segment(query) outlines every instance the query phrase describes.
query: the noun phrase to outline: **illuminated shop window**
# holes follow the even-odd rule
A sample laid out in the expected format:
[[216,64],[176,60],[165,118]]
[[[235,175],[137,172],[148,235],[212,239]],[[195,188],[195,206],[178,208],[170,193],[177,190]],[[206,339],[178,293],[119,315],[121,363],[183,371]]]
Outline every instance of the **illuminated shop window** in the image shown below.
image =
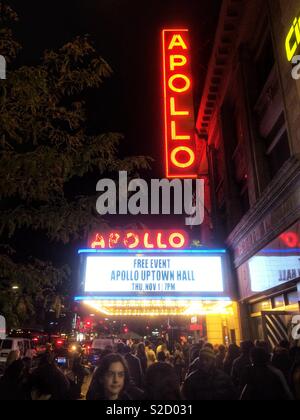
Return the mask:
[[291,305],[295,305],[299,303],[299,300],[298,293],[299,292],[295,291],[288,294],[288,304]]
[[284,307],[285,305],[285,303],[284,296],[282,295],[278,296],[277,296],[273,298],[273,307],[275,308]]
[[253,304],[251,307],[251,312],[253,313],[257,313],[262,311],[271,310],[272,308],[272,304],[270,299],[268,300],[263,301]]

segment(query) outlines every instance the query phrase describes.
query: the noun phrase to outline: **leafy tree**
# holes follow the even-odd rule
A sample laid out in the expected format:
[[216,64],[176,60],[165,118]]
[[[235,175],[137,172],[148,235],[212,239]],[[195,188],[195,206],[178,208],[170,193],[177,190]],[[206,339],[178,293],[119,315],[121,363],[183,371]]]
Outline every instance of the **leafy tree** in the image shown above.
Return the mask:
[[[103,226],[104,222],[95,211],[96,196],[71,197],[66,194],[66,185],[74,180],[98,171],[99,178],[105,174],[123,170],[133,173],[140,169],[148,169],[150,159],[141,156],[120,158],[117,151],[123,138],[119,133],[111,132],[94,135],[89,134],[84,98],[85,91],[99,88],[112,74],[112,70],[107,62],[98,55],[88,36],[76,38],[57,51],[45,51],[40,63],[35,66],[23,66],[9,70],[7,80],[0,82],[0,195],[1,199],[0,236],[8,240],[22,228],[46,233],[49,239],[66,243],[79,238],[86,238],[89,231]],[[34,260],[23,262],[5,246],[1,246],[0,260],[0,312],[7,316],[11,326],[23,324],[32,324],[39,318],[41,309],[46,310],[58,302],[57,298],[60,286],[70,278],[70,272],[66,267],[56,268],[51,263]],[[16,14],[7,6],[0,3],[0,50],[10,63],[14,60],[20,48],[19,44],[13,39],[11,26],[17,19]],[[17,293],[11,288],[16,282],[19,288]]]

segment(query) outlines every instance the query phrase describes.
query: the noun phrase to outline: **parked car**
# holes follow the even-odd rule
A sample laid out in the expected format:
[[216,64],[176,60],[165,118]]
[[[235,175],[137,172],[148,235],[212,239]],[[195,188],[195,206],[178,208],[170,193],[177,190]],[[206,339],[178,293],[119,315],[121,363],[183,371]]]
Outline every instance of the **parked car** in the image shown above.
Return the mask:
[[15,350],[19,350],[20,352],[20,357],[28,357],[32,358],[35,354],[35,350],[34,350],[30,339],[20,337],[16,338],[12,337],[8,337],[2,341],[0,349],[0,365],[5,365],[8,356],[11,351]]

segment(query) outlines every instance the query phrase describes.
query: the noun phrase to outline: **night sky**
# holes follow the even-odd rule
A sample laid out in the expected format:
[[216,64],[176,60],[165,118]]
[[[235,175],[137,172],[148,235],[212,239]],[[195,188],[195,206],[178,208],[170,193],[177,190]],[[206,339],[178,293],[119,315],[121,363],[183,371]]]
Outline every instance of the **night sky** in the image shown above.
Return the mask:
[[[163,160],[162,63],[161,58],[161,30],[165,27],[183,26],[190,29],[194,83],[194,103],[196,112],[199,105],[208,62],[213,42],[221,1],[217,0],[153,0],[149,1],[125,0],[42,0],[12,0],[6,1],[19,14],[19,22],[14,28],[15,36],[23,47],[16,64],[21,65],[38,63],[44,49],[57,49],[78,35],[90,34],[99,54],[109,63],[115,73],[98,92],[91,94],[88,101],[89,121],[92,131],[117,131],[124,134],[126,141],[122,151],[122,155],[137,154],[149,155],[155,159],[150,177],[164,177]],[[40,247],[39,238],[35,241],[31,235],[31,249],[27,251],[45,259],[53,259],[56,263],[74,262],[74,244],[70,247],[65,247],[62,253],[52,252],[46,247]]]
[[[161,29],[165,27],[187,26],[191,31],[193,54],[192,59],[194,78],[195,111],[199,104],[210,51],[214,37],[216,21],[218,16],[220,0],[153,0],[149,1],[123,0],[45,0],[41,1],[31,0],[11,0],[10,3],[19,14],[20,20],[15,32],[18,39],[24,47],[19,59],[20,63],[30,64],[38,60],[44,49],[59,48],[77,35],[90,34],[99,52],[112,67],[114,74],[101,90],[91,98],[90,108],[93,127],[103,130],[119,131],[125,134],[128,153],[144,154],[153,156],[157,162],[157,168],[161,166],[163,151],[161,68]],[[157,175],[164,176],[159,169]]]

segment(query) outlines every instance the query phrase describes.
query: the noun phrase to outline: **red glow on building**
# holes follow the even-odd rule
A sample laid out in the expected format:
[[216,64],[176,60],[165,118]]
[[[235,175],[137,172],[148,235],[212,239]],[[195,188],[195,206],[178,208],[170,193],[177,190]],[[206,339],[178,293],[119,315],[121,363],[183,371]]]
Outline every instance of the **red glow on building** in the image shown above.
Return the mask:
[[191,71],[188,33],[188,29],[166,29],[162,31],[163,53],[164,105],[165,135],[166,178],[197,178],[196,163],[196,148],[194,130],[194,120]]
[[187,233],[181,230],[172,231],[156,230],[139,231],[135,230],[122,231],[118,230],[119,231],[96,233],[93,237],[89,244],[90,248],[97,249],[114,249],[118,248],[133,249],[183,249],[187,247],[189,240]]
[[281,235],[280,234],[280,238],[288,248],[295,248],[300,247],[300,239],[298,233],[291,231],[290,232],[286,232]]

